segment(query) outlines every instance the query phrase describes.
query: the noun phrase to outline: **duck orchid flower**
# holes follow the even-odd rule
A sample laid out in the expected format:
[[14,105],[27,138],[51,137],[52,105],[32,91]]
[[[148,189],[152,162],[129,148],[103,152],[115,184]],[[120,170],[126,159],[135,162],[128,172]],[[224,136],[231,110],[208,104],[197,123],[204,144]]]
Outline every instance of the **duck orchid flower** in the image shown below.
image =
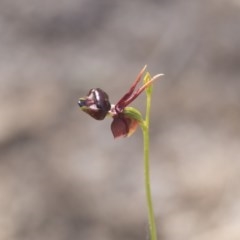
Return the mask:
[[164,74],[159,74],[151,78],[149,73],[146,73],[144,79],[144,83],[139,89],[135,90],[137,85],[140,81],[145,71],[147,66],[145,65],[139,73],[136,79],[128,91],[115,105],[110,103],[109,98],[106,92],[99,88],[95,88],[90,90],[87,96],[79,99],[78,104],[82,110],[97,120],[103,120],[107,115],[113,118],[111,125],[111,130],[113,134],[114,138],[124,137],[132,135],[136,130],[138,126],[143,124],[143,119],[141,113],[136,109],[132,107],[127,106],[134,101],[144,90],[149,88],[152,83],[159,77]]

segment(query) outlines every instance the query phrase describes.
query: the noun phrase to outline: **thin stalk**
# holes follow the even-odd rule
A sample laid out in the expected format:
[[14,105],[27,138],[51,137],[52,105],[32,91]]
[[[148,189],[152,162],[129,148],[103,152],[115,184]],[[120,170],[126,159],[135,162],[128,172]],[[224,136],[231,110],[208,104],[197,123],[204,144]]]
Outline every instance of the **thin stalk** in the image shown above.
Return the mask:
[[145,185],[145,189],[147,201],[148,217],[150,235],[150,239],[153,240],[157,240],[156,224],[155,223],[153,206],[151,192],[150,175],[149,156],[149,123],[150,117],[151,97],[151,91],[149,88],[149,92],[147,89],[146,113],[146,115],[144,123],[142,126],[143,137],[144,151],[144,167]]

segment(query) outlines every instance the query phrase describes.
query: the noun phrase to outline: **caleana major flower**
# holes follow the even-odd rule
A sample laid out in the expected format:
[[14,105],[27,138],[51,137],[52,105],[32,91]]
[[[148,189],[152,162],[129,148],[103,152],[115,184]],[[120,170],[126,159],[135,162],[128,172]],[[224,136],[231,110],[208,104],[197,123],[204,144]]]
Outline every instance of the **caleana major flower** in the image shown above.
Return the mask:
[[89,91],[88,95],[79,99],[78,104],[82,110],[88,114],[92,117],[97,120],[103,120],[107,115],[113,118],[111,125],[111,130],[113,134],[114,138],[130,136],[134,133],[139,125],[144,125],[144,121],[141,114],[137,109],[132,107],[127,106],[131,103],[145,90],[151,91],[151,84],[159,77],[164,74],[157,74],[152,79],[147,71],[144,78],[144,83],[139,89],[135,90],[137,85],[140,81],[145,71],[147,66],[145,65],[138,75],[136,79],[126,94],[115,104],[111,104],[109,100],[108,94],[99,88],[94,88]]

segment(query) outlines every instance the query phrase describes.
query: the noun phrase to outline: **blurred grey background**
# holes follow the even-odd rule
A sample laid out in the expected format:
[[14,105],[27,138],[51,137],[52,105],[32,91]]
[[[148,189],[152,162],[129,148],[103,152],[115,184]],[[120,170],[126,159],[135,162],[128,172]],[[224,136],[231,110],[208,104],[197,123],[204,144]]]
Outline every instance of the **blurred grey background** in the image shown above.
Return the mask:
[[[80,111],[77,104],[78,98],[86,95],[90,88],[100,87],[108,93],[112,103],[116,102],[127,90],[144,64],[148,64],[148,69],[152,74],[165,73],[164,78],[154,84],[151,120],[151,172],[153,196],[159,240],[240,240],[240,21],[240,0],[214,0],[202,1],[192,0],[150,1],[70,0],[66,1],[54,0],[20,0],[16,1],[0,0],[0,240],[74,240],[78,239],[117,240],[148,239],[147,215],[143,175],[142,142],[140,129],[131,138],[114,140],[110,130],[111,119],[96,121]],[[141,110],[145,110],[143,93],[133,104]]]

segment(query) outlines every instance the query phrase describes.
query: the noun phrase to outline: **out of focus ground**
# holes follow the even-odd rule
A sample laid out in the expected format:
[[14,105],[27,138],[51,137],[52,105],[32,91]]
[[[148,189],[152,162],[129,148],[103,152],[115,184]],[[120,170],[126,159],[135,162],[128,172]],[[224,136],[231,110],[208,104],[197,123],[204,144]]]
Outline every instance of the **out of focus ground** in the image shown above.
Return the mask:
[[[142,143],[140,130],[129,139],[113,140],[110,130],[111,119],[97,122],[79,110],[77,104],[78,97],[85,95],[91,87],[100,87],[109,93],[112,102],[116,102],[128,88],[143,65],[147,63],[152,74],[165,73],[164,79],[155,83],[151,124],[151,168],[153,197],[160,240],[240,240],[240,30],[240,0],[202,1],[126,1],[93,0],[45,1],[23,0],[16,1],[0,0],[0,240],[74,240],[79,239],[120,240],[148,239],[147,218],[143,178]],[[144,111],[144,95],[135,102],[137,107]]]

